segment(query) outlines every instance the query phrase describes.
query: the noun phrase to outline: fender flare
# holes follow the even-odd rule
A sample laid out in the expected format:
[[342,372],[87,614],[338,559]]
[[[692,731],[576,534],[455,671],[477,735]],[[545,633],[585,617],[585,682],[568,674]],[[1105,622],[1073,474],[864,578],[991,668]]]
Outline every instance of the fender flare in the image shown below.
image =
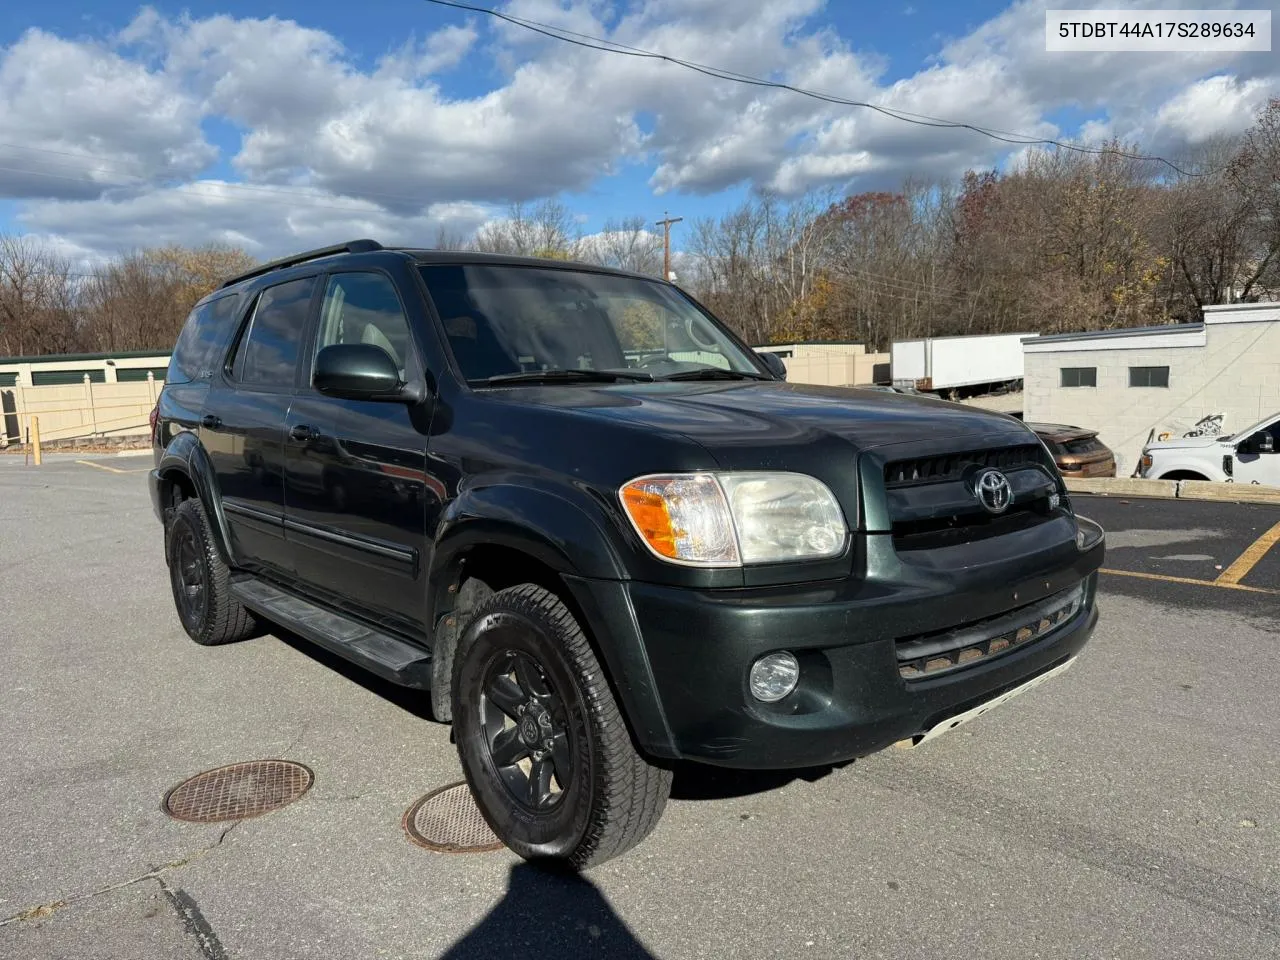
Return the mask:
[[185,431],[176,435],[161,455],[155,471],[161,481],[172,481],[175,475],[187,478],[204,507],[211,523],[216,549],[223,562],[230,567],[235,567],[235,558],[231,548],[232,540],[229,527],[217,489],[214,469],[207,453],[193,432]]
[[560,492],[533,485],[502,483],[463,491],[446,508],[436,530],[431,572],[433,577],[451,566],[459,552],[482,543],[506,546],[526,552],[558,573],[596,579],[622,580],[630,577],[619,557],[619,544],[612,542],[603,525],[608,523],[601,510],[585,493],[571,499]]
[[[506,547],[525,553],[556,573],[578,609],[635,741],[649,754],[667,758],[678,756],[657,693],[644,643],[626,595],[625,582],[630,576],[620,557],[622,542],[609,537],[609,521],[598,503],[583,491],[568,494],[532,485],[506,483],[463,491],[449,506],[438,528],[429,579],[433,592],[446,589],[453,580],[449,574],[459,556],[471,547],[486,545]],[[460,618],[440,617],[434,595],[430,620],[436,623],[433,650],[433,702],[448,696],[454,655],[464,626]],[[459,596],[464,609],[468,598]]]

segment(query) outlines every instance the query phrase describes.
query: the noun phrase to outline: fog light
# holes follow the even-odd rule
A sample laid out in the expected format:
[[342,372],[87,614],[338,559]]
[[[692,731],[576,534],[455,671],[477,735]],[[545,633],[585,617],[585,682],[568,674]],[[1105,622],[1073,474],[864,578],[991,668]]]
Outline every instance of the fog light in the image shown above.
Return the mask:
[[799,666],[795,657],[786,651],[763,656],[752,665],[749,676],[749,683],[752,695],[761,702],[772,703],[783,699],[795,689],[798,680]]

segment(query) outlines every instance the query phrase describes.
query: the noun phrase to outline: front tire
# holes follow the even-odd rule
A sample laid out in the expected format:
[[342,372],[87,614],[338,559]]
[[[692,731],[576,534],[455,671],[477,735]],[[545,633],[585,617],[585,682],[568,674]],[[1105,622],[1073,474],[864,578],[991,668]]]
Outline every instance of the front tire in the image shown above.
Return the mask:
[[206,511],[199,499],[188,499],[181,502],[174,511],[168,532],[166,551],[175,606],[184,629],[195,643],[210,646],[239,641],[253,636],[259,629],[258,621],[230,594],[230,571],[218,555]]
[[624,853],[645,838],[657,826],[670,792],[672,772],[647,763],[635,748],[604,674],[580,626],[560,599],[542,587],[526,584],[502,590],[480,603],[459,643],[454,665],[451,699],[455,736],[464,773],[483,817],[507,846],[524,859],[552,858],[582,870]]

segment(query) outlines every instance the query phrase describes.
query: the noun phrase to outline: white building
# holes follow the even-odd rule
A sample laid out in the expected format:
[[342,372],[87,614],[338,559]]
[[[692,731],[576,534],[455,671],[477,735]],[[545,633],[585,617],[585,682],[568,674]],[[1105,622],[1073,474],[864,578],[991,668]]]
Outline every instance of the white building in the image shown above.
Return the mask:
[[1046,336],[1024,341],[1024,420],[1097,428],[1101,439],[1116,453],[1118,476],[1130,476],[1151,430],[1183,435],[1204,415],[1224,414],[1223,433],[1241,429],[1280,409],[1280,303],[1206,306],[1204,323]]

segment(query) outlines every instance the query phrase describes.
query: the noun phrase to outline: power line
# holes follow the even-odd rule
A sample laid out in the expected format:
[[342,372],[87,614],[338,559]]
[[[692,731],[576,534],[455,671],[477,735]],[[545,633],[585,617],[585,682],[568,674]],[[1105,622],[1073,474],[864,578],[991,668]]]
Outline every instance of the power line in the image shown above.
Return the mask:
[[1132,160],[1157,162],[1184,176],[1203,177],[1216,171],[1193,171],[1185,169],[1164,157],[1133,153],[1108,147],[1090,147],[1066,141],[998,130],[967,122],[939,118],[811,90],[779,81],[773,81],[703,64],[534,21],[457,0],[424,0],[432,4],[486,15],[559,41],[602,52],[644,59],[660,60],[717,79],[728,80],[752,86],[782,90],[832,104],[868,109],[890,118],[926,127],[969,130],[998,141],[1021,146],[1050,146],[1087,155],[1109,155]]

